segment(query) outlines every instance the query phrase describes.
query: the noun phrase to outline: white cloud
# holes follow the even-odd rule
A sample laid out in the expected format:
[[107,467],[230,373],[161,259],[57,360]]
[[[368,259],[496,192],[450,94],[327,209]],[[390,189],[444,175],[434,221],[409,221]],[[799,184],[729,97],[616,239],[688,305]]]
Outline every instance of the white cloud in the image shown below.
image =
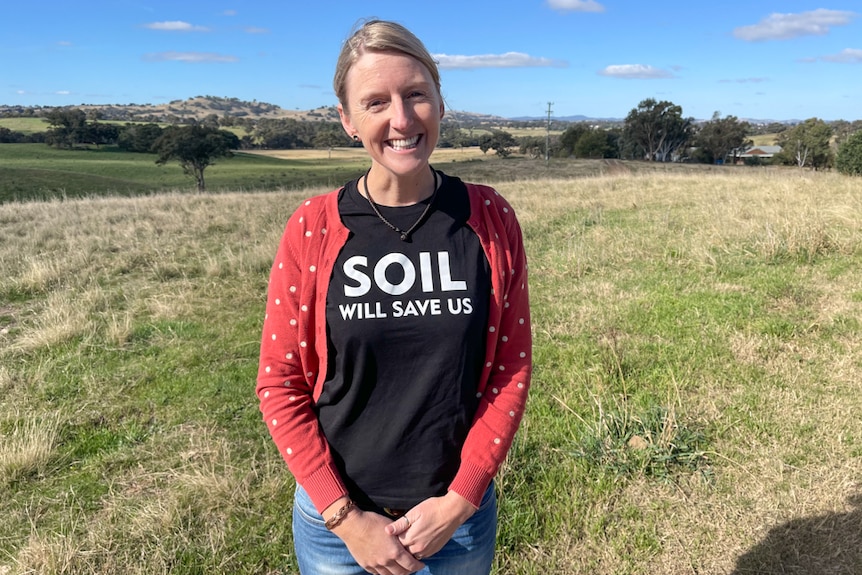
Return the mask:
[[508,52],[503,54],[492,54],[468,56],[460,55],[434,54],[433,58],[438,62],[438,66],[443,69],[503,68],[524,67],[566,67],[567,63],[551,59],[531,56],[527,54],[516,52]]
[[747,41],[784,40],[804,36],[828,34],[833,26],[847,25],[857,15],[853,12],[824,9],[817,10],[794,14],[788,14],[774,13],[757,24],[739,27],[733,30],[733,35],[738,38]]
[[16,94],[21,95],[25,95],[28,93],[24,90],[20,90],[20,89],[16,91]]
[[64,47],[70,47],[73,45],[72,42],[68,41],[59,41],[58,40],[57,45]]
[[236,10],[228,9],[230,10],[225,10],[223,13],[224,16],[232,17],[237,15],[237,11]]
[[674,76],[671,72],[648,65],[638,64],[628,64],[624,65],[609,65],[598,73],[601,75],[615,78],[628,79],[662,79],[673,78]]
[[190,24],[190,23],[182,21],[164,21],[162,22],[154,22],[145,24],[144,27],[149,29],[163,31],[178,31],[182,32],[197,31],[209,31],[206,27],[199,26]]
[[554,10],[565,11],[590,12],[603,12],[606,8],[594,0],[547,0],[548,6]]
[[759,83],[768,82],[770,79],[763,77],[748,77],[750,78],[727,79],[719,80],[719,83],[738,83],[742,84],[749,83]]
[[820,57],[820,60],[829,62],[840,63],[862,63],[862,49],[855,49],[847,48],[837,54],[824,56]]
[[248,26],[242,29],[249,34],[267,34],[271,31],[267,28]]
[[144,56],[144,61],[155,62],[176,61],[190,63],[225,63],[236,62],[239,60],[236,56],[204,52],[183,52],[167,51],[169,52],[151,53]]
[[60,90],[55,92],[56,95],[69,95],[72,93],[68,90]]

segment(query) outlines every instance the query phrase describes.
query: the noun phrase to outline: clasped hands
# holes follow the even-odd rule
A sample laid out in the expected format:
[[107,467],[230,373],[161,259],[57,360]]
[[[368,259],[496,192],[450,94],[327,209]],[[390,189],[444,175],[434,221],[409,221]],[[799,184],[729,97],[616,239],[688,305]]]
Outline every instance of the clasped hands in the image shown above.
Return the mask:
[[426,499],[408,511],[400,518],[393,521],[376,513],[353,509],[333,531],[338,536],[344,541],[357,563],[368,572],[377,575],[406,575],[420,570],[425,567],[421,559],[429,557],[439,551],[451,538],[454,533],[476,510],[470,502],[451,490],[444,496]]

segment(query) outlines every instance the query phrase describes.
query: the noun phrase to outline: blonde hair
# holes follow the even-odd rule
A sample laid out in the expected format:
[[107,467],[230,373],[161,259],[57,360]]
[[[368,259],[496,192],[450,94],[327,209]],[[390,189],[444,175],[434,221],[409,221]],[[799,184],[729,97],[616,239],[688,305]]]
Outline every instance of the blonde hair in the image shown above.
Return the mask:
[[337,61],[333,83],[335,94],[342,105],[347,105],[346,78],[350,69],[365,52],[396,52],[414,58],[427,68],[433,80],[439,96],[442,98],[439,69],[436,62],[421,41],[405,27],[395,22],[380,20],[370,20],[361,25],[344,43]]

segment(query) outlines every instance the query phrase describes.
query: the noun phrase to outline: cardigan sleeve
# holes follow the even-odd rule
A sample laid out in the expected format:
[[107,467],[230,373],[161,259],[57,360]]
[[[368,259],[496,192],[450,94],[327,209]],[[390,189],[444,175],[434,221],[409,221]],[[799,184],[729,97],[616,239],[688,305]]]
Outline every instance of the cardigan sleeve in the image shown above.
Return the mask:
[[331,503],[347,493],[336,467],[328,444],[319,426],[314,407],[313,389],[319,362],[315,354],[314,299],[316,282],[308,274],[308,269],[314,269],[316,259],[321,247],[313,234],[308,234],[317,221],[308,201],[288,222],[277,251],[270,275],[256,389],[263,418],[275,443],[297,482],[305,488],[318,510],[322,512]]
[[487,231],[485,241],[489,242],[486,249],[492,270],[492,312],[489,318],[485,366],[481,385],[477,391],[480,401],[476,414],[462,450],[461,465],[449,488],[459,494],[478,507],[485,490],[504,462],[524,413],[532,370],[532,341],[526,257],[521,229],[512,207],[491,188],[478,186],[485,194],[483,216]]

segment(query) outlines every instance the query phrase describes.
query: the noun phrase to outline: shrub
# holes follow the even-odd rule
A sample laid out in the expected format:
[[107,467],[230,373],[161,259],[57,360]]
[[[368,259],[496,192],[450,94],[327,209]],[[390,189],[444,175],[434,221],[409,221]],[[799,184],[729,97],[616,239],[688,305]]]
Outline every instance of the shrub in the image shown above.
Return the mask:
[[852,135],[848,139],[839,149],[836,161],[836,167],[839,172],[845,174],[858,176],[862,175],[862,130]]

